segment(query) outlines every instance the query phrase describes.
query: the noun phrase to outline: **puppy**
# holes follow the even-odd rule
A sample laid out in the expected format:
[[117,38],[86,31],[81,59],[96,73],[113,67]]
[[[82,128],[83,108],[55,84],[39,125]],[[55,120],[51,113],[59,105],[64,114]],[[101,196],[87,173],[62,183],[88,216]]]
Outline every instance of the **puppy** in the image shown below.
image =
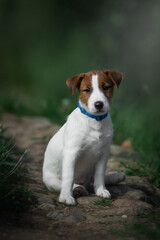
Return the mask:
[[94,188],[94,191],[97,196],[105,198],[110,198],[111,196],[109,192],[106,188],[105,184],[113,184],[124,180],[125,176],[124,174],[114,174],[106,177],[105,175],[107,159],[109,158],[110,146],[113,134],[113,130],[111,118],[109,112],[110,104],[113,94],[114,86],[119,87],[120,84],[123,77],[123,74],[119,72],[108,70],[102,71],[93,71],[86,73],[82,73],[67,79],[67,86],[72,92],[73,95],[77,87],[79,91],[79,101],[78,106],[68,117],[67,121],[57,133],[53,136],[48,145],[45,154],[43,168],[43,181],[48,189],[51,191],[60,191],[59,201],[63,203],[75,205],[76,201],[73,195],[73,189],[83,189],[87,195],[87,188],[91,182]]

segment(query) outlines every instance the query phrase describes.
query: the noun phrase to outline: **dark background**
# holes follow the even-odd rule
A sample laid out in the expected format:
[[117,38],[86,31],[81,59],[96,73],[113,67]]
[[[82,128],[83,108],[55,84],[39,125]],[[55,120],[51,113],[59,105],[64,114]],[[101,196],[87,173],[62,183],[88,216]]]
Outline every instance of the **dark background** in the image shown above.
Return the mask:
[[160,79],[160,0],[155,0],[151,1],[147,0],[101,0],[97,1],[71,0],[67,1],[63,0],[0,0],[0,108],[1,112],[8,111],[23,115],[39,115],[46,116],[55,122],[60,123],[64,122],[67,114],[76,106],[77,96],[72,97],[70,92],[67,88],[65,83],[66,79],[73,75],[83,72],[94,70],[112,69],[123,72],[125,76],[124,80],[119,89],[115,91],[115,96],[113,101],[111,113],[114,124],[115,132],[114,142],[120,144],[125,140],[129,139],[136,150],[144,152],[147,156],[145,159],[147,164],[154,164],[154,167],[159,169],[160,143],[159,111],[160,99],[159,95]]

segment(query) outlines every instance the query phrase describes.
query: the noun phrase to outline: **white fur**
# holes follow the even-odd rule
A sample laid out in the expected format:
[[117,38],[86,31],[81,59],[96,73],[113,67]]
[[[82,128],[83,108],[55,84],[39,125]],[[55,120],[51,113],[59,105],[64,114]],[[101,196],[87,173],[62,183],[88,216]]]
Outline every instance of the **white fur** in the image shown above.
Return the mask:
[[[101,197],[110,198],[110,194],[105,185],[105,175],[106,165],[110,150],[110,145],[113,134],[113,129],[110,115],[101,121],[97,121],[81,113],[80,109],[76,108],[69,116],[66,123],[62,127],[52,138],[49,143],[46,150],[45,155],[43,169],[43,181],[50,191],[60,191],[59,201],[68,204],[76,204],[76,202],[72,195],[72,189],[78,185],[73,186],[74,184],[83,181],[83,187],[87,186],[94,174],[94,186],[95,194]],[[88,102],[88,107],[81,103],[91,113],[96,113],[96,109],[93,104],[97,101],[103,101],[104,105],[103,114],[109,110],[109,101],[104,95],[98,87],[98,75],[92,75],[92,84],[93,90]]]
[[[96,115],[102,115],[107,112],[109,111],[109,102],[105,95],[102,92],[99,88],[98,83],[98,76],[97,74],[92,76],[92,85],[93,91],[88,101],[88,104],[87,105],[85,104],[80,100],[80,103],[82,107],[86,109],[89,113]],[[100,112],[98,111],[97,113],[97,110],[94,105],[96,101],[100,101],[103,102],[104,105]]]
[[[93,75],[92,78],[92,82],[93,92],[90,97],[88,103],[88,108],[89,112],[91,112],[93,114],[103,115],[105,113],[109,111],[109,104],[108,100],[101,90],[99,89],[98,82],[98,75]],[[103,102],[104,105],[102,110],[100,110],[102,111],[97,113],[97,110],[94,105],[96,101],[100,101]]]

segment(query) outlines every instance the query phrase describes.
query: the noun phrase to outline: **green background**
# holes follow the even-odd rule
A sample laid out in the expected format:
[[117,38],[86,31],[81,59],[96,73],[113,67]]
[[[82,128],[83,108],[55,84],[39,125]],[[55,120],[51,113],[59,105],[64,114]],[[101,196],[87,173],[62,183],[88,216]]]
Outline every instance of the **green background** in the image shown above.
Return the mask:
[[140,152],[145,153],[144,162],[158,171],[160,170],[159,155],[160,157],[160,106],[159,88],[160,86],[160,0],[155,0],[151,1],[147,0],[101,0],[97,1],[71,0],[67,1],[63,0],[0,0],[0,112],[7,111],[22,115],[36,115],[47,116],[53,121],[61,124],[64,122],[67,115],[76,106],[78,95],[72,97],[66,85],[66,79],[75,74],[92,70],[97,70],[110,69],[120,71],[124,73],[125,77],[119,89],[116,89],[111,112],[115,130],[114,143],[121,144],[125,139],[130,139],[134,148]]

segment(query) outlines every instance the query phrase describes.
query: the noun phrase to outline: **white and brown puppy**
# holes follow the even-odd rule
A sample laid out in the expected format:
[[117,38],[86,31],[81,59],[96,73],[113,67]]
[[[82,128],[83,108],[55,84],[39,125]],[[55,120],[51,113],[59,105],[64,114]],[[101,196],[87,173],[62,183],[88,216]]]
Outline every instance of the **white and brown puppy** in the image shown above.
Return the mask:
[[105,198],[110,198],[111,196],[109,192],[106,188],[105,184],[113,184],[121,181],[125,178],[125,174],[115,174],[105,177],[106,165],[110,150],[110,145],[113,134],[113,130],[111,118],[109,114],[110,103],[113,93],[114,86],[119,86],[123,77],[123,74],[119,72],[108,70],[104,71],[92,71],[87,73],[83,73],[72,77],[67,80],[67,85],[70,90],[71,88],[73,95],[77,87],[79,91],[79,102],[78,106],[69,116],[66,123],[62,127],[52,138],[49,143],[46,150],[45,155],[43,169],[43,181],[50,191],[60,191],[59,201],[68,204],[76,204],[76,200],[73,196],[73,189],[79,187],[86,191],[87,186],[93,181],[94,190],[96,195]]

